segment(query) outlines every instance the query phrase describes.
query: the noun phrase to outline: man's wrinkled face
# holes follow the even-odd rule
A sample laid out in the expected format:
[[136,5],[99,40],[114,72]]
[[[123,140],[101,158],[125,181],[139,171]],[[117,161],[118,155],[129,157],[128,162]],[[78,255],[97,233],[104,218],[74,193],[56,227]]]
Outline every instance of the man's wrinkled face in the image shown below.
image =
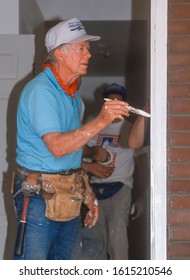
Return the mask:
[[74,43],[68,44],[68,47],[64,61],[64,67],[68,67],[67,68],[71,73],[75,75],[80,76],[87,74],[88,64],[89,64],[89,60],[91,57],[90,49],[90,45],[88,41],[83,41],[85,42]]

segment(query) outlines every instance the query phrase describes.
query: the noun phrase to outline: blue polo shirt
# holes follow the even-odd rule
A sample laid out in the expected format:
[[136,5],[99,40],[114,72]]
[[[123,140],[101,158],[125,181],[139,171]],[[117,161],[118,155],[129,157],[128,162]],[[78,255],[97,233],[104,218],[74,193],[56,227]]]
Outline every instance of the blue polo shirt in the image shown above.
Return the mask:
[[18,164],[29,169],[45,172],[56,172],[64,170],[79,168],[81,163],[82,149],[79,150],[71,154],[58,158],[54,157],[47,147],[42,139],[42,136],[50,132],[57,132],[66,133],[70,131],[78,129],[81,125],[80,119],[81,103],[78,93],[75,94],[76,98],[73,99],[70,95],[66,94],[57,81],[49,67],[46,67],[44,71],[39,74],[25,86],[21,94],[18,106],[17,117],[17,147],[16,151],[17,153],[16,160]]

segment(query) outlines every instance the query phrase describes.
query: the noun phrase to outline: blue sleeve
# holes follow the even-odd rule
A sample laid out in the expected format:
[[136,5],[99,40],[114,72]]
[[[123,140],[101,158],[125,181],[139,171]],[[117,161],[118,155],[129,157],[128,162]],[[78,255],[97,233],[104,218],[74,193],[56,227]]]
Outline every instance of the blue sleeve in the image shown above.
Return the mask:
[[61,122],[59,113],[59,109],[57,99],[56,99],[54,94],[52,94],[52,90],[46,87],[41,86],[39,87],[34,87],[26,98],[28,98],[27,102],[28,102],[29,117],[31,124],[31,125],[36,132],[40,137],[46,133],[51,132],[61,132]]

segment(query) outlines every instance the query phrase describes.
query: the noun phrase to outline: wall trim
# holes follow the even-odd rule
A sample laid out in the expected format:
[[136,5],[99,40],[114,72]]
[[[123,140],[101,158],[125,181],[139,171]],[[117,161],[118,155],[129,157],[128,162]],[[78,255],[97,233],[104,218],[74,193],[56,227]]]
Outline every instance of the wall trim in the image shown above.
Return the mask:
[[167,245],[167,234],[166,227],[167,229],[166,214],[166,200],[167,196],[166,194],[167,168],[166,153],[167,141],[166,134],[167,112],[167,9],[168,1],[164,0],[151,0],[151,27],[150,34],[151,32],[150,45],[150,79],[151,101],[151,165],[150,169],[151,174],[150,195],[150,204],[151,209],[150,213],[151,225],[150,229],[151,249],[150,256],[151,260],[163,260],[167,259],[167,255],[166,251]]

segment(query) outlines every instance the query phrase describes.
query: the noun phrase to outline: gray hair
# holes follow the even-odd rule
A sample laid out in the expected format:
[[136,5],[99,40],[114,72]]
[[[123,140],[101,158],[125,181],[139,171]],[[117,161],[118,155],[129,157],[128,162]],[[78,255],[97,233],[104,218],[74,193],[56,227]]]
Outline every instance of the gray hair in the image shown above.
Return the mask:
[[57,59],[55,55],[55,51],[56,49],[60,49],[66,53],[67,53],[67,52],[69,45],[70,44],[63,44],[54,49],[49,52],[46,57],[44,61],[44,63],[56,63],[57,61]]

